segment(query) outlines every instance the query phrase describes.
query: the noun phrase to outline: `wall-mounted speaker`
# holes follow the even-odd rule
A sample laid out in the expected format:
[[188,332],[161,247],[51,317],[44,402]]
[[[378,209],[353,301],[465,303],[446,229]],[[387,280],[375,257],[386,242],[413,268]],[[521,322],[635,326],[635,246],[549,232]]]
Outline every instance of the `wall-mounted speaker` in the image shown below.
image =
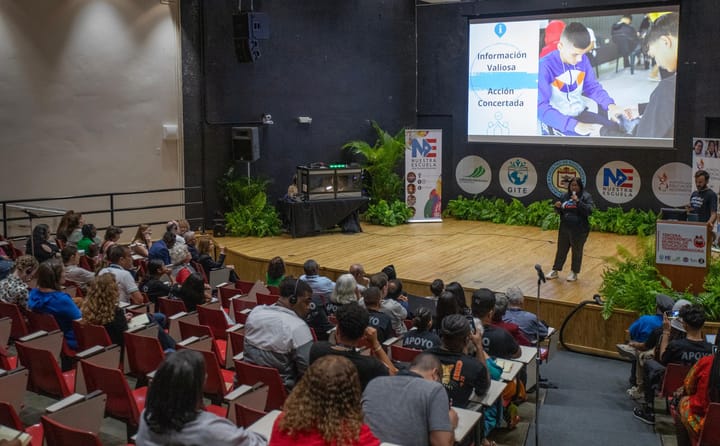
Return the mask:
[[260,158],[259,137],[259,132],[257,127],[232,127],[232,158],[234,161],[253,162]]
[[261,55],[260,48],[258,40],[269,39],[269,20],[266,14],[258,12],[241,12],[233,15],[233,30],[236,55],[239,61],[244,63],[256,61]]

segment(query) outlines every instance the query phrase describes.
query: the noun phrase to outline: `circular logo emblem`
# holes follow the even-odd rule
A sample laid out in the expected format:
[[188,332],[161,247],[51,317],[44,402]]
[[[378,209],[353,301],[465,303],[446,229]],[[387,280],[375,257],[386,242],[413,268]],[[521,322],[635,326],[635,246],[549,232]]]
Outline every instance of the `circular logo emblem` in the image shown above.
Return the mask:
[[547,184],[552,193],[556,196],[559,197],[567,191],[570,180],[575,177],[580,177],[584,185],[587,184],[585,172],[579,164],[571,160],[559,160],[550,166],[547,175]]
[[641,183],[640,175],[632,165],[623,161],[611,161],[602,166],[599,170],[596,176],[596,184],[599,194],[606,200],[612,203],[626,203],[635,198],[640,189]]
[[456,180],[460,188],[467,193],[472,194],[477,194],[486,190],[490,184],[492,176],[491,170],[489,164],[481,157],[472,155],[463,158],[456,166]]
[[657,169],[652,178],[652,189],[655,196],[660,202],[667,206],[674,207],[683,206],[689,202],[689,198],[692,192],[692,169],[689,165],[678,162],[673,162],[664,165]]
[[537,173],[535,168],[531,162],[526,159],[517,157],[509,159],[503,163],[498,174],[500,185],[507,194],[513,197],[523,197],[528,195],[533,192],[537,184]]

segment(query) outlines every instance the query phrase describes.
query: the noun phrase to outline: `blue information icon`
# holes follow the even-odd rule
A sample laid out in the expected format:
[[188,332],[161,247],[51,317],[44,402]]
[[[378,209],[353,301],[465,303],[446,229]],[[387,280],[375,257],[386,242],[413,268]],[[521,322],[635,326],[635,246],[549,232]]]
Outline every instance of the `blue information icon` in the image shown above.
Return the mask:
[[507,26],[503,23],[499,23],[494,27],[494,31],[497,36],[501,38],[503,37],[507,30]]

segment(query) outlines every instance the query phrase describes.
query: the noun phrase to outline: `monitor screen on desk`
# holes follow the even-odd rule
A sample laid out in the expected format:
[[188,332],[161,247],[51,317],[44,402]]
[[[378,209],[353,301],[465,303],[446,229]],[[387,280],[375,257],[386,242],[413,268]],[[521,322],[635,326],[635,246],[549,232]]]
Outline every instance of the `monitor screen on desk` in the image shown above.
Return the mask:
[[671,208],[661,208],[660,219],[663,220],[688,221],[688,215],[685,209]]

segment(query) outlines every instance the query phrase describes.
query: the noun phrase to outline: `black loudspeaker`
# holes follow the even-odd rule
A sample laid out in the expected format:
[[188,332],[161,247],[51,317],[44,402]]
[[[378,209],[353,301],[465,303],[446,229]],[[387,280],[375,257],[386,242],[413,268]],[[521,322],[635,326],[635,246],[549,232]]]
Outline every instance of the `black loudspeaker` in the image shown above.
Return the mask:
[[244,63],[256,61],[261,56],[259,40],[269,39],[269,21],[266,14],[258,12],[241,12],[233,15],[233,31],[236,55],[239,61]]
[[254,162],[260,158],[259,139],[258,127],[232,127],[232,145],[233,161]]
[[224,237],[226,232],[225,224],[223,223],[215,223],[213,227],[213,236],[216,237]]

